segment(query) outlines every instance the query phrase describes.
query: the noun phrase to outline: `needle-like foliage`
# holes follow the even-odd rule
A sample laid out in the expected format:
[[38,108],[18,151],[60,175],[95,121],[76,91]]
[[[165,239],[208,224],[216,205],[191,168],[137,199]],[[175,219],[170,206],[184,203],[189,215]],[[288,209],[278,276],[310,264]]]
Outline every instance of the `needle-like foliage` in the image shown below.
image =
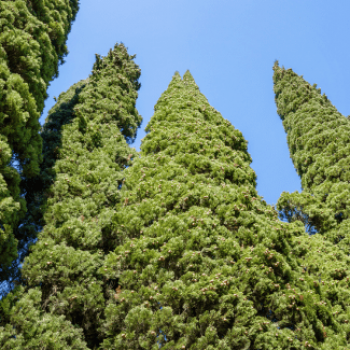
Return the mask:
[[130,148],[127,141],[132,141],[141,122],[141,118],[135,107],[140,71],[123,44],[117,45],[104,58],[97,55],[91,76],[86,80],[75,85],[59,97],[57,104],[50,112],[43,129],[45,159],[40,176],[33,185],[32,197],[36,199],[31,210],[35,223],[44,226],[24,263],[22,275],[27,287],[19,286],[1,303],[2,313],[2,323],[5,327],[0,328],[0,349],[96,349],[101,340],[100,327],[104,314],[108,291],[115,281],[107,281],[98,271],[103,262],[104,255],[117,245],[111,237],[110,219],[120,198],[119,191],[124,176],[122,171],[136,155],[136,151]]
[[8,280],[12,283],[13,277],[18,275],[17,248],[22,249],[27,241],[27,237],[23,238],[23,229],[18,228],[27,211],[25,198],[26,193],[21,185],[21,180],[28,179],[39,174],[39,166],[42,160],[42,140],[39,134],[40,129],[39,118],[44,106],[44,101],[47,96],[46,91],[49,83],[58,73],[58,66],[67,53],[66,40],[78,9],[78,0],[59,0],[55,1],[41,0],[29,1],[19,0],[14,1],[6,0],[0,2],[0,190],[0,281]]
[[346,349],[349,329],[347,325],[349,298],[349,257],[318,234],[311,240],[300,223],[282,223],[277,218],[277,212],[259,197],[256,190],[256,175],[250,167],[251,160],[244,137],[211,106],[199,89],[190,73],[186,72],[182,80],[177,72],[157,103],[154,114],[147,128],[149,132],[142,144],[140,157],[125,172],[125,182],[121,190],[122,199],[111,218],[113,240],[116,246],[114,252],[108,254],[99,272],[107,278],[119,280],[115,293],[111,293],[102,330],[107,335],[100,349],[130,350],[153,349],[229,350],[312,349]]
[[312,86],[290,69],[281,68],[276,61],[274,68],[274,89],[276,96],[277,111],[283,121],[287,136],[290,153],[295,167],[301,178],[303,193],[283,193],[278,203],[278,208],[290,221],[300,220],[310,227],[313,231],[317,231],[332,242],[338,244],[346,253],[350,253],[350,167],[349,163],[350,145],[350,123],[348,119],[339,113],[329,100],[325,94],[321,95],[321,89],[317,89],[316,85]]

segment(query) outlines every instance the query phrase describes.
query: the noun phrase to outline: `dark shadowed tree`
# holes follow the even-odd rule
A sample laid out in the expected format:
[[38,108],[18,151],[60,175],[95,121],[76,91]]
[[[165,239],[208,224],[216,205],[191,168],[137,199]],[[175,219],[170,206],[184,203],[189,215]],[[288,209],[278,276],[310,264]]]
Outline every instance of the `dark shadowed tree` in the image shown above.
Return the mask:
[[[0,1],[0,144],[0,283],[7,280],[10,284],[19,276],[18,263],[21,259],[22,251],[35,234],[27,231],[22,222],[26,214],[26,189],[22,186],[24,181],[39,174],[39,166],[42,160],[42,140],[39,134],[40,129],[39,118],[44,106],[44,101],[47,96],[46,91],[49,83],[58,73],[58,65],[63,62],[64,57],[67,53],[66,41],[76,14],[78,10],[78,0],[69,0],[51,1],[43,0],[27,1],[21,0],[11,1]],[[17,251],[20,251],[20,260],[17,258]],[[0,297],[7,291],[1,290]]]

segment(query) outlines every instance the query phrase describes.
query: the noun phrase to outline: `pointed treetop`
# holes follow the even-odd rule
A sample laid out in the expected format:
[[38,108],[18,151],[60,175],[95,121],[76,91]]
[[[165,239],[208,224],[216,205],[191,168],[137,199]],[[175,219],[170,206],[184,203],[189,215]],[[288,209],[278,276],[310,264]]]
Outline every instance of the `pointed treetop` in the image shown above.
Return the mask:
[[180,75],[178,71],[176,71],[173,76],[171,81],[169,85],[175,84],[181,81],[182,81],[181,75]]
[[[273,80],[274,84],[275,100],[277,107],[277,112],[283,121],[287,116],[291,116],[293,120],[294,113],[302,113],[303,108],[309,108],[310,100],[312,100],[321,108],[332,108],[332,113],[337,111],[329,100],[327,96],[321,94],[321,89],[317,88],[317,84],[310,85],[303,77],[303,75],[299,75],[292,70],[291,68],[285,69],[285,67],[274,66]],[[286,124],[285,127],[289,128]]]
[[187,70],[184,75],[183,78],[184,81],[189,82],[193,82],[195,83],[194,79],[192,75],[189,70]]
[[[175,118],[181,120],[183,119],[182,113],[183,113],[185,109],[196,110],[203,114],[198,115],[198,119],[202,117],[208,119],[215,124],[222,124],[222,118],[221,114],[211,107],[206,97],[201,93],[190,72],[187,70],[182,79],[178,72],[175,72],[170,83],[157,102],[154,108],[155,111],[163,110],[163,113],[157,114],[149,123],[145,130],[149,131],[155,120],[166,118],[168,120]],[[169,102],[171,107],[171,113],[169,109]],[[177,103],[170,102],[171,101],[175,101]],[[207,117],[203,117],[205,113]],[[169,119],[170,114],[171,118]]]

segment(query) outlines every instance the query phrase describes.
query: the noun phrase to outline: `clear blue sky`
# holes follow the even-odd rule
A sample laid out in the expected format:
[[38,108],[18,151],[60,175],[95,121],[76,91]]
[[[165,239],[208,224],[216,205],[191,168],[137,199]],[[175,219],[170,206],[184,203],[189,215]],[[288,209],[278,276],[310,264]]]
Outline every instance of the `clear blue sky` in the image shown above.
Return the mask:
[[153,108],[161,94],[167,87],[176,69],[182,75],[189,68],[201,91],[213,106],[240,131],[249,142],[248,150],[253,159],[252,166],[258,177],[258,191],[269,204],[275,204],[282,192],[300,190],[300,182],[290,158],[286,142],[286,135],[275,107],[272,79],[272,66],[276,59],[287,68],[291,68],[312,84],[317,83],[343,115],[350,115],[350,71],[348,67],[350,60],[349,38],[350,28],[350,0],[329,1],[323,0],[239,0],[130,0],[126,1],[106,0],[82,0],[80,9],[68,40],[69,55],[59,70],[59,77],[51,83],[45,109],[40,121],[43,125],[49,109],[54,105],[53,97],[57,96],[79,80],[87,78],[91,71],[95,53],[106,55],[116,42],[123,42],[128,48],[129,53],[138,55],[135,60],[141,69],[141,87],[137,104],[138,111],[143,117],[143,123],[133,146],[139,150],[140,140],[145,135],[144,130],[153,113]]

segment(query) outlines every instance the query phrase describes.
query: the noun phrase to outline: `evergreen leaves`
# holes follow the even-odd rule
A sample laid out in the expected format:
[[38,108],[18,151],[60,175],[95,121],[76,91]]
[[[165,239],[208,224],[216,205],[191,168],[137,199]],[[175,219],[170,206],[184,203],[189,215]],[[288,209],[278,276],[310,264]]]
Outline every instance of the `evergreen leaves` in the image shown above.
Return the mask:
[[[346,306],[338,307],[339,293],[347,296],[348,280],[348,257],[336,248],[339,265],[335,275],[329,263],[333,255],[320,258],[314,247],[321,247],[326,251],[332,247],[319,236],[311,241],[298,222],[291,224],[280,222],[274,209],[267,205],[258,195],[255,188],[255,174],[249,165],[251,161],[243,136],[212,107],[200,92],[190,73],[186,72],[182,80],[177,72],[155,106],[155,113],[147,127],[148,133],[142,143],[141,156],[125,172],[125,182],[121,190],[121,199],[112,218],[112,236],[116,243],[115,251],[108,254],[99,272],[107,278],[118,279],[119,286],[116,294],[110,296],[103,328],[107,334],[101,347],[120,349],[152,349],[160,346],[165,349],[269,349],[273,346],[286,349],[322,348],[326,342],[332,344],[341,331],[345,337],[345,330],[335,316],[341,313],[345,318]],[[335,304],[336,312],[330,313],[330,306]]]
[[[1,278],[16,277],[17,287],[0,301],[0,349],[168,349],[212,350],[329,349],[347,350],[350,336],[350,280],[348,186],[349,120],[340,114],[316,85],[311,86],[291,70],[274,65],[274,88],[278,113],[283,121],[293,162],[302,180],[303,193],[283,193],[277,206],[288,223],[279,221],[277,211],[263,201],[256,191],[256,175],[250,166],[251,160],[244,136],[215,110],[200,91],[189,71],[182,76],[177,72],[157,103],[139,154],[129,146],[142,122],[135,106],[139,88],[140,70],[123,44],[116,44],[104,58],[97,54],[91,75],[60,95],[41,130],[38,121],[46,96],[46,89],[67,52],[65,42],[78,7],[78,0],[38,1],[0,1],[0,254]],[[11,266],[19,249],[37,237],[38,241],[30,246],[21,273]],[[19,171],[13,168],[18,160]]]
[[0,185],[1,189],[0,200],[1,213],[0,218],[0,281],[8,280],[11,284],[15,278],[19,278],[18,264],[15,260],[17,256],[17,249],[22,250],[35,234],[34,232],[25,232],[21,220],[25,217],[27,209],[26,205],[27,193],[22,182],[39,174],[39,167],[42,160],[42,140],[39,133],[40,129],[39,118],[44,106],[44,101],[47,96],[46,90],[50,81],[58,74],[58,65],[67,53],[65,42],[78,9],[78,0],[41,1],[26,1],[22,0],[10,1],[0,1],[0,138]]
[[274,89],[276,96],[277,110],[282,119],[287,135],[288,144],[293,162],[302,182],[303,192],[290,194],[284,192],[279,200],[278,207],[291,221],[297,219],[305,222],[334,243],[338,244],[346,253],[350,253],[349,244],[349,210],[350,172],[348,164],[350,124],[347,118],[340,114],[328,99],[326,95],[321,95],[321,90],[309,84],[302,78],[289,69],[280,68],[277,63],[274,67]]
[[[58,98],[57,103],[50,112],[42,131],[45,162],[42,164],[40,176],[27,184],[35,201],[28,214],[32,214],[32,224],[44,226],[38,237],[38,242],[31,247],[31,252],[23,264],[22,275],[27,287],[18,287],[19,301],[30,304],[29,298],[32,292],[40,298],[41,303],[32,306],[33,318],[32,323],[39,322],[42,317],[48,319],[42,333],[29,334],[21,329],[20,322],[11,313],[5,321],[13,325],[16,336],[35,342],[40,340],[42,348],[51,349],[50,336],[58,323],[64,321],[64,326],[72,324],[80,331],[74,334],[76,343],[69,343],[68,349],[96,348],[102,340],[100,331],[109,290],[116,284],[104,278],[97,270],[103,265],[104,254],[116,246],[112,237],[110,221],[114,207],[120,200],[118,188],[122,183],[124,176],[122,171],[126,165],[131,163],[131,156],[136,154],[136,150],[130,148],[127,142],[135,137],[142,120],[135,107],[140,71],[123,44],[117,44],[106,57],[97,57],[90,78],[76,84]],[[9,333],[2,333],[0,328],[0,346],[9,346],[10,342]],[[64,334],[59,332],[56,341],[68,344],[67,332],[63,330]],[[80,128],[83,120],[84,129]]]

